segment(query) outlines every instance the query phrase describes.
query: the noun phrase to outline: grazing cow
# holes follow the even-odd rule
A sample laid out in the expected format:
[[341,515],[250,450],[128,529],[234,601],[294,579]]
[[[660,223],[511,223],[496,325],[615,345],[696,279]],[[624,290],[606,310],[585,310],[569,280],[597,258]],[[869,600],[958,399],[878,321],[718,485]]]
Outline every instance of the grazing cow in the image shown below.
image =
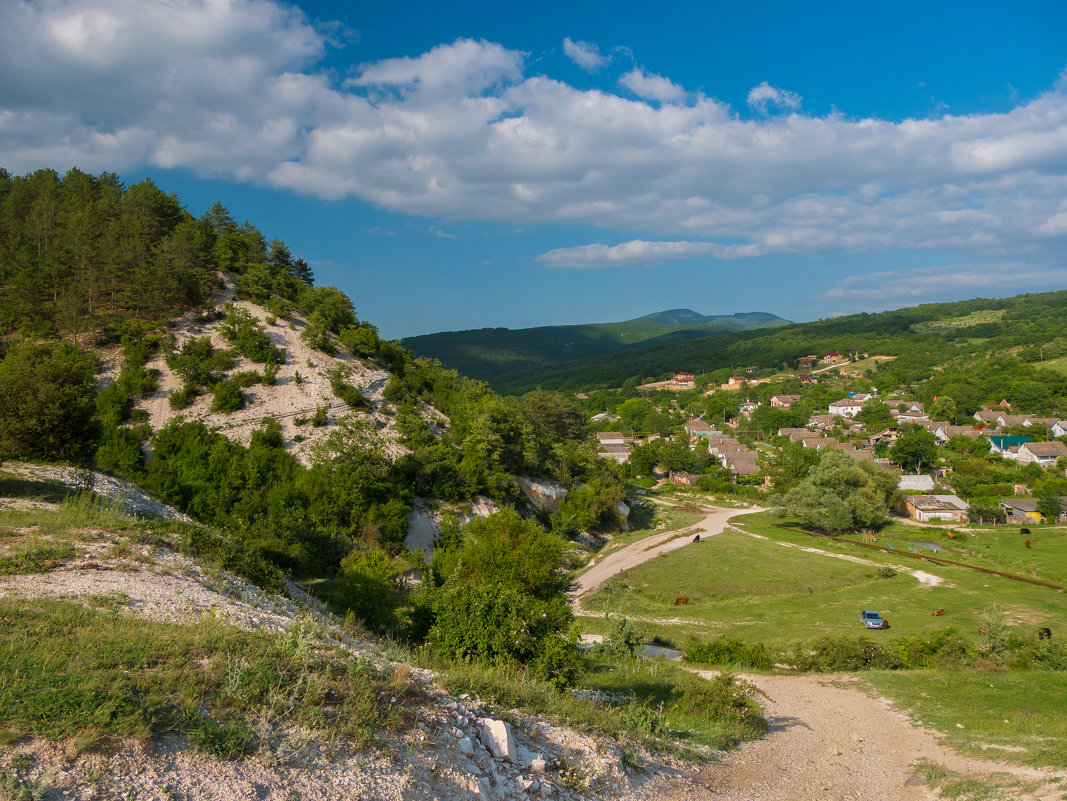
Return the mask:
[[675,599],[675,606],[687,605],[689,601],[689,597],[680,597]]
[[1023,535],[1030,535],[1031,533],[1029,529],[1027,528],[1021,528],[1020,530],[1020,534]]
[[1050,628],[1045,627],[1040,629],[1039,630],[1038,635],[1040,640],[1050,640],[1052,636]]
[[933,611],[932,615],[935,616],[943,616],[944,614],[944,610],[942,609],[938,609],[934,611]]
[[1031,549],[1031,542],[1029,539],[1025,541],[1025,546],[1027,549]]

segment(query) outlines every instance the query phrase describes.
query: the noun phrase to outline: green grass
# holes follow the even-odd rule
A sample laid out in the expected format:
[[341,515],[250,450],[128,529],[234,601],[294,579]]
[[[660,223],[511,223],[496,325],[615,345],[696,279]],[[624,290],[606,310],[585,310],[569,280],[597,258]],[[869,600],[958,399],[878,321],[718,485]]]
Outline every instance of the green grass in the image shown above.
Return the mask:
[[209,618],[194,626],[157,622],[46,599],[0,601],[0,715],[0,727],[7,741],[26,735],[73,741],[84,749],[115,738],[146,738],[166,732],[186,733],[199,749],[227,757],[275,746],[286,728],[295,724],[362,744],[376,740],[378,727],[397,723],[402,713],[379,698],[378,691],[389,687],[364,664],[341,649],[316,643],[314,629],[298,625],[284,636],[244,632]]
[[966,315],[933,321],[929,321],[913,324],[912,331],[930,331],[942,329],[963,328],[981,324],[997,322],[1004,318],[1007,313],[1007,309],[985,309],[972,312]]
[[[864,633],[858,619],[860,609],[877,609],[891,621],[891,630],[867,634],[885,639],[955,626],[965,631],[976,631],[983,611],[995,603],[1005,608],[1010,624],[1023,627],[1057,626],[1062,619],[1062,594],[1057,591],[984,573],[836,542],[778,528],[768,514],[739,517],[732,524],[765,540],[730,531],[663,556],[611,580],[583,603],[590,611],[607,611],[632,618],[676,619],[680,622],[659,626],[669,636],[682,639],[687,635],[708,636],[727,631],[747,641],[781,645],[834,633]],[[1025,550],[1013,529],[990,534],[961,533],[956,540],[947,540],[946,531],[895,525],[879,536],[879,543],[909,540],[943,543],[945,557],[1013,573],[1035,573],[1039,579],[1063,584],[1067,565],[1067,537],[1060,531],[1046,528],[1031,535],[1033,549]],[[919,570],[943,578],[941,586],[926,586],[902,569]],[[870,566],[803,550],[807,548],[873,562]],[[686,606],[674,607],[674,600],[682,595],[691,599]],[[881,578],[884,567],[898,571],[892,578]],[[587,628],[595,631],[600,622],[590,618]],[[944,608],[945,616],[933,617],[932,611]]]
[[1067,357],[1062,357],[1060,358],[1036,362],[1032,364],[1067,376]]
[[863,672],[863,680],[923,724],[945,733],[949,745],[965,753],[988,759],[1006,759],[1037,767],[1050,766],[1061,769],[1067,766],[1067,708],[1062,701],[1067,695],[1067,673],[1038,671],[987,672],[926,670],[922,671]]

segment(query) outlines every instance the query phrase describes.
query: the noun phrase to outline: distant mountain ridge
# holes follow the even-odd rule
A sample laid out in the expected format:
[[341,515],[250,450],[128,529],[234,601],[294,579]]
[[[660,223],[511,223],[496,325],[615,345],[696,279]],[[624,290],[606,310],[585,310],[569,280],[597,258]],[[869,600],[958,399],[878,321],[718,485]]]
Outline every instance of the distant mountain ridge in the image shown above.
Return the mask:
[[703,315],[689,309],[673,309],[622,322],[561,326],[547,326],[522,329],[488,328],[436,333],[402,339],[403,346],[416,355],[433,358],[469,377],[493,382],[515,373],[613,354],[633,348],[668,344],[720,334],[790,324],[788,320],[766,312],[751,312],[726,315]]
[[635,320],[656,322],[665,326],[718,325],[727,325],[743,330],[786,324],[792,322],[766,312],[735,313],[731,315],[703,315],[690,309],[683,308],[664,311],[646,315]]

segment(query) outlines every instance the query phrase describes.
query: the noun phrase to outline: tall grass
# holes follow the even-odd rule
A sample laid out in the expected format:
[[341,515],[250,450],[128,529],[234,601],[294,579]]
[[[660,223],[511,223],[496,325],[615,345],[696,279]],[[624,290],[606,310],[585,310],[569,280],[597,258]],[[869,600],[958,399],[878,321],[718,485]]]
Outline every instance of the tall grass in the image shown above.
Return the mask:
[[30,734],[54,740],[72,739],[84,748],[114,738],[145,738],[165,732],[184,733],[204,751],[229,756],[277,747],[286,725],[297,724],[361,744],[374,741],[380,727],[396,724],[403,713],[378,698],[386,684],[366,663],[355,660],[344,650],[322,645],[307,626],[295,626],[285,636],[244,632],[209,618],[193,627],[92,610],[68,602],[0,600],[0,625],[5,633],[0,640],[0,726],[7,740]]

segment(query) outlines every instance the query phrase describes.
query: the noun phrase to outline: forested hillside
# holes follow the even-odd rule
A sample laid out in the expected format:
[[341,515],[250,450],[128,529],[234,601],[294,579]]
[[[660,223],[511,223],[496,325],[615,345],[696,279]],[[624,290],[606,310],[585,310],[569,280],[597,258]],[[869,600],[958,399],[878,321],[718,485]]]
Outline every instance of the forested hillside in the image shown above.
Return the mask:
[[[572,397],[541,391],[510,399],[381,338],[373,325],[358,318],[352,301],[336,288],[316,286],[306,263],[218,204],[197,219],[149,180],[125,188],[114,175],[42,171],[21,178],[0,172],[0,426],[0,459],[51,461],[93,467],[130,479],[145,491],[224,533],[235,565],[246,557],[269,563],[313,584],[319,596],[373,625],[420,643],[432,640],[442,655],[500,659],[504,643],[485,653],[463,642],[466,624],[478,617],[440,617],[491,592],[504,619],[530,618],[529,635],[507,658],[540,661],[545,676],[567,684],[577,655],[563,638],[572,618],[561,591],[565,537],[595,527],[616,525],[623,488],[618,476],[594,453],[585,412]],[[394,579],[423,560],[403,548],[409,513],[416,502],[446,518],[470,513],[465,501],[481,496],[500,506],[525,506],[517,476],[555,479],[573,492],[539,522],[504,513],[462,535],[454,525],[438,549],[431,579],[415,598]],[[464,548],[483,555],[496,547],[523,561],[521,575],[541,575],[542,587],[517,587],[505,598],[489,568],[475,573],[456,560]],[[311,381],[321,379],[330,404],[302,418],[258,402]],[[536,572],[528,569],[533,546],[542,559]],[[265,411],[249,424],[247,408]]]
[[[1031,372],[1045,361],[1067,354],[1067,292],[1059,291],[1000,299],[977,299],[953,303],[929,304],[875,314],[858,314],[764,330],[731,333],[663,346],[629,350],[625,361],[604,357],[515,374],[493,382],[498,391],[518,394],[536,386],[568,391],[638,384],[650,379],[664,378],[678,370],[721,376],[754,365],[766,373],[777,371],[810,372],[798,369],[798,360],[808,355],[853,351],[897,357],[877,367],[878,387],[887,389],[939,375],[939,380],[948,381],[969,371],[988,372],[987,358],[1006,359],[990,378],[1007,385],[1017,380],[1031,380]],[[1055,379],[1050,372],[1043,381]]]
[[788,322],[772,314],[757,312],[728,315],[705,316],[687,309],[674,309],[623,322],[517,329],[497,328],[438,333],[407,338],[402,343],[415,354],[435,359],[467,376],[497,384],[513,374],[540,368],[550,372],[560,365],[655,345],[662,346],[729,332],[782,325]]

